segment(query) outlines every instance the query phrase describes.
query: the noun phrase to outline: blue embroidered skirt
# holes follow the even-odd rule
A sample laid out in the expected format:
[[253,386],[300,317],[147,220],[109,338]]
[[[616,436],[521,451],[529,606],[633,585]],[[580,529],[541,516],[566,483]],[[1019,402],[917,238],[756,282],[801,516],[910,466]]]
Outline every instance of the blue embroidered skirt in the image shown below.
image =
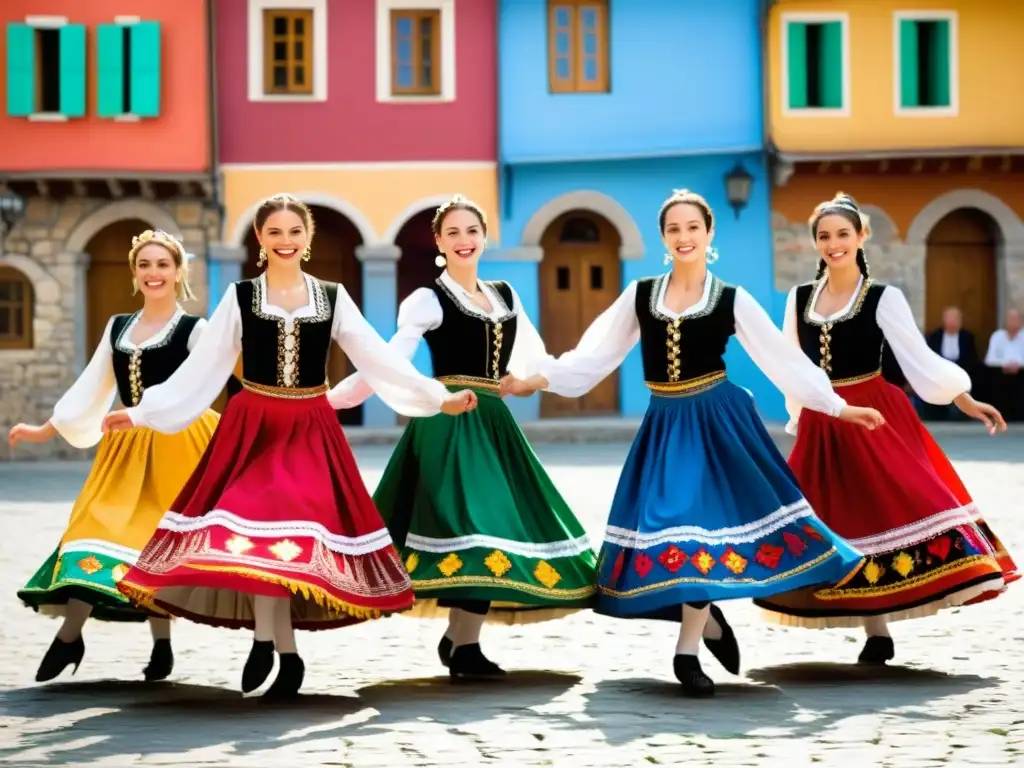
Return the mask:
[[810,585],[842,583],[859,571],[863,557],[819,520],[803,496],[790,469],[757,415],[751,394],[722,377],[708,377],[694,386],[681,385],[674,394],[654,392],[647,412],[622,470],[598,563],[598,613],[616,617],[680,620],[682,603],[763,597]]

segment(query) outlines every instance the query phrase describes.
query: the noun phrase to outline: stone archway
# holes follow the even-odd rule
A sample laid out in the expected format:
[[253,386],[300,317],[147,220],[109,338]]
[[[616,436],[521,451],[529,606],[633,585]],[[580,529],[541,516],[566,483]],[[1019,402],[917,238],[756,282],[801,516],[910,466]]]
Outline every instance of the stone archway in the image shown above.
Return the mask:
[[521,238],[521,245],[527,247],[539,247],[550,225],[563,214],[576,210],[591,211],[609,222],[619,234],[621,244],[619,254],[620,260],[639,260],[643,258],[646,251],[640,229],[627,210],[619,203],[604,193],[590,190],[580,190],[564,194],[549,201],[532,215],[525,226]]
[[175,218],[164,208],[147,200],[131,199],[112,202],[98,209],[83,219],[69,235],[65,245],[65,251],[76,254],[87,252],[87,245],[100,231],[117,222],[128,219],[138,220],[145,224],[144,228],[160,229],[178,237],[182,236]]
[[[310,206],[316,206],[337,212],[350,222],[358,232],[362,244],[374,244],[378,241],[375,229],[367,216],[358,208],[342,198],[318,192],[293,193],[292,195]],[[255,216],[262,200],[252,203],[239,217],[232,230],[230,244],[236,246],[244,246],[252,229]]]

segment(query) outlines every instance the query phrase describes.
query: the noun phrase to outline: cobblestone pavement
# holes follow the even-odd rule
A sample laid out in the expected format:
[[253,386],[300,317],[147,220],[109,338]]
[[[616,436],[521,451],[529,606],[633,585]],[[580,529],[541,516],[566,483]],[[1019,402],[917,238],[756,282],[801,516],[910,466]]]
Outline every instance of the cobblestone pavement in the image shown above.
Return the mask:
[[[44,687],[31,679],[57,625],[20,606],[13,594],[50,551],[61,531],[86,464],[0,464],[0,603],[9,619],[0,626],[0,763],[28,766],[375,766],[642,766],[683,763],[722,766],[868,766],[1013,765],[1024,760],[1024,708],[1020,705],[1024,670],[1024,586],[990,603],[895,626],[898,665],[877,674],[852,666],[863,638],[856,632],[779,629],[763,624],[749,602],[725,606],[743,646],[745,677],[733,678],[710,661],[705,665],[720,685],[718,698],[698,702],[679,697],[670,670],[676,629],[664,624],[614,621],[583,612],[562,621],[520,628],[486,627],[483,641],[490,655],[511,670],[544,670],[515,672],[505,684],[452,687],[443,676],[434,652],[442,624],[393,618],[339,631],[300,634],[298,643],[309,668],[303,701],[290,707],[241,698],[237,689],[250,635],[175,623],[176,668],[173,683],[149,685],[138,681],[150,648],[146,627],[92,623],[86,627],[87,654],[80,673]],[[957,436],[943,441],[991,522],[1012,550],[1024,555],[1024,531],[1020,524],[1024,486],[1024,431],[993,438]],[[594,535],[599,537],[626,446],[540,446],[553,478]],[[376,484],[390,448],[366,447],[357,452],[370,488]]]

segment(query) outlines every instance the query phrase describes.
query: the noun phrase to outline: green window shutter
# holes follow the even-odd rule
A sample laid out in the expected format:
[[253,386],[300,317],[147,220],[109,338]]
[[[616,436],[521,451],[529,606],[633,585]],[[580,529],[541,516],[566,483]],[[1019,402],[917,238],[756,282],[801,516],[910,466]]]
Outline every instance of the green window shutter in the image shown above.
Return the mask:
[[161,89],[161,57],[160,22],[140,22],[130,26],[130,113],[142,117],[157,117],[160,113]]
[[821,104],[823,108],[843,108],[843,57],[842,22],[829,22],[821,25],[821,43],[819,69],[821,76]]
[[64,25],[59,31],[60,83],[59,87],[60,113],[67,117],[84,117],[86,112],[86,42],[85,25]]
[[6,35],[7,49],[7,115],[14,117],[26,117],[35,112],[35,30],[28,25],[8,22]]
[[910,20],[900,20],[900,80],[901,86],[900,101],[901,107],[918,107],[920,103],[918,68],[918,25],[916,21]]
[[100,117],[114,117],[125,113],[124,94],[124,27],[120,25],[104,24],[97,27],[97,71],[98,81],[97,112]]
[[787,26],[788,60],[789,108],[798,109],[808,107],[807,47],[807,24],[789,22]]
[[951,98],[950,67],[951,53],[950,22],[942,19],[929,25],[934,36],[931,47],[932,57],[927,63],[929,86],[933,106],[942,107],[947,107],[951,105]]

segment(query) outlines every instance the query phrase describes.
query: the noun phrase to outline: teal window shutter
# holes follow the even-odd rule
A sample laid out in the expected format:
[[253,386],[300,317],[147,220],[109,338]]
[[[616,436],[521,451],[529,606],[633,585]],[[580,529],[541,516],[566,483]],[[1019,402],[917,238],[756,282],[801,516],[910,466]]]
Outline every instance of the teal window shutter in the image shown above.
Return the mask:
[[61,114],[67,117],[84,117],[86,112],[86,37],[84,25],[65,25],[59,29],[60,80],[59,93]]
[[901,107],[915,107],[920,105],[919,80],[919,68],[918,25],[916,21],[910,20],[900,20],[900,80],[901,86],[900,101]]
[[8,23],[6,36],[7,48],[7,115],[14,117],[27,117],[35,112],[35,30],[26,24]]
[[97,27],[97,73],[98,79],[97,102],[97,112],[100,117],[115,117],[125,113],[124,96],[124,79],[125,73],[124,50],[124,27],[120,25],[104,24]]
[[950,62],[951,54],[950,23],[946,20],[940,20],[929,24],[929,31],[933,37],[930,48],[931,54],[927,67],[931,105],[938,107],[947,107],[951,105],[951,84],[950,80],[951,72]]
[[160,113],[161,87],[161,57],[160,22],[140,22],[130,26],[130,99],[129,110],[132,114],[142,117],[157,117]]
[[821,89],[821,108],[843,108],[843,55],[842,22],[829,22],[821,25],[821,42],[819,66]]
[[808,107],[807,47],[807,24],[789,22],[787,26],[788,60],[789,107],[795,109]]

